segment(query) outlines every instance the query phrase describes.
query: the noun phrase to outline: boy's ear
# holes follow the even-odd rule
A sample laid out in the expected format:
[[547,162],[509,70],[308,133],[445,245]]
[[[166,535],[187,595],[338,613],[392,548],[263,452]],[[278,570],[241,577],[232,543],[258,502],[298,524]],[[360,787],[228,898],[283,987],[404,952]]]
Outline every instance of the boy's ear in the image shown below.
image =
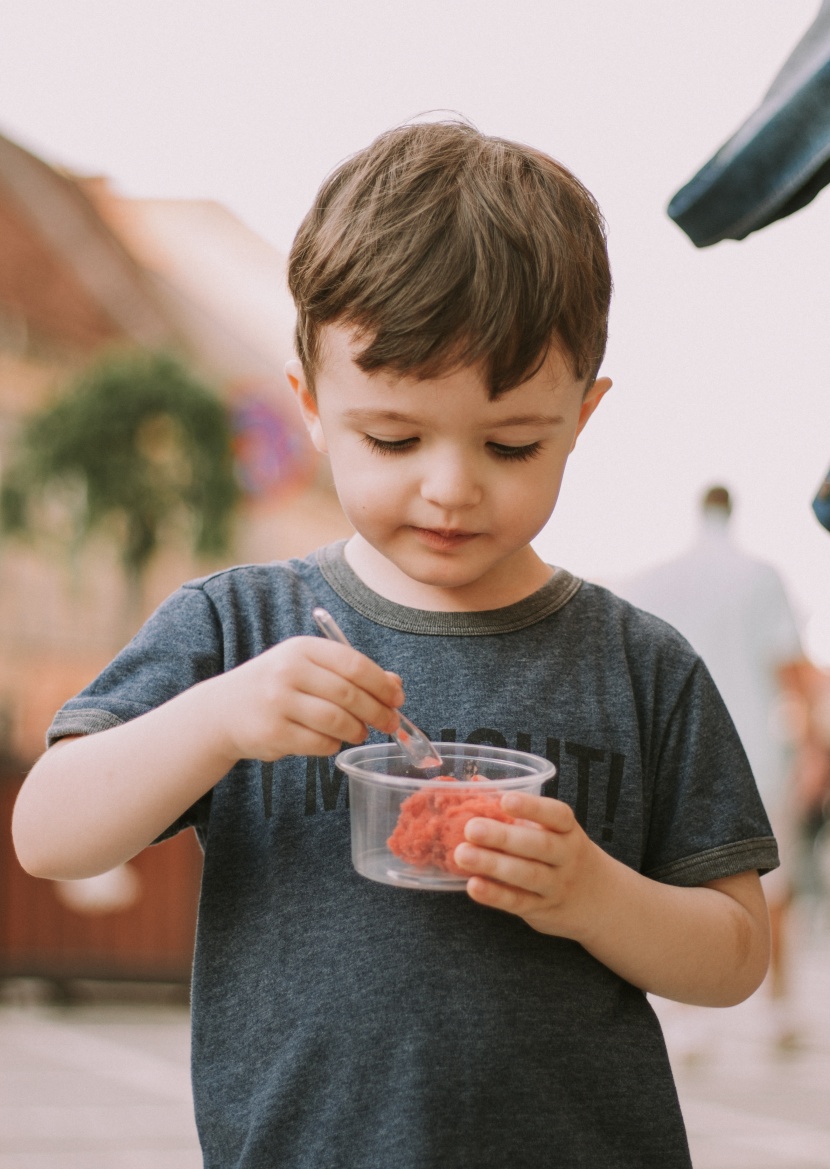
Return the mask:
[[298,402],[303,419],[315,448],[322,453],[327,453],[327,446],[321,424],[316,400],[309,389],[302,365],[299,360],[293,359],[285,365],[285,374],[291,388]]
[[596,379],[592,385],[585,393],[581,406],[576,429],[571,447],[573,451],[577,440],[584,427],[604,396],[612,386],[611,379],[603,377]]

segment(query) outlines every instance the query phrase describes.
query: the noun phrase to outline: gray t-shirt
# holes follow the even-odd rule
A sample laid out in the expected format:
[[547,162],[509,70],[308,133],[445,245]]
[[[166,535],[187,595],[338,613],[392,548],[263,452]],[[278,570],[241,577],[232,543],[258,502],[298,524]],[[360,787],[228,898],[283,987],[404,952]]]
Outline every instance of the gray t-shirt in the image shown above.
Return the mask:
[[[685,1132],[660,1029],[646,996],[570,941],[538,934],[518,918],[478,906],[464,894],[415,891],[370,882],[351,867],[347,783],[331,758],[286,758],[273,765],[243,760],[170,830],[193,824],[206,851],[193,979],[193,1078],[197,1120],[207,1169],[689,1169]],[[316,633],[311,608],[327,607],[354,646],[404,678],[407,714],[435,740],[483,742],[547,755],[560,768],[548,791],[569,803],[592,838],[618,860],[658,880],[686,886],[777,863],[775,844],[737,735],[704,665],[672,628],[561,569],[534,595],[499,611],[437,614],[398,606],[372,592],[349,569],[339,543],[300,561],[234,568],[186,585],[165,602],[111,666],[55,716],[49,739],[104,729],[145,713],[194,683],[237,665],[291,635]]]

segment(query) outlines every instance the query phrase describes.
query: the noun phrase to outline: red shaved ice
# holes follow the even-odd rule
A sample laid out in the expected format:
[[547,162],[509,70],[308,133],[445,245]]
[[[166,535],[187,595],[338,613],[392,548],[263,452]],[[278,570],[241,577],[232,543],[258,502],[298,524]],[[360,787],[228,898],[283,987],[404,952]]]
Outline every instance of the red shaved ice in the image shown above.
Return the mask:
[[[464,830],[467,822],[474,817],[487,817],[511,824],[515,820],[501,809],[500,795],[488,795],[482,792],[472,793],[424,788],[412,794],[403,801],[396,826],[387,842],[390,851],[409,864],[422,868],[432,866],[457,876],[466,875],[453,860],[454,849],[465,839]],[[441,776],[441,780],[453,780],[452,776]],[[481,776],[473,776],[473,780],[482,780]]]

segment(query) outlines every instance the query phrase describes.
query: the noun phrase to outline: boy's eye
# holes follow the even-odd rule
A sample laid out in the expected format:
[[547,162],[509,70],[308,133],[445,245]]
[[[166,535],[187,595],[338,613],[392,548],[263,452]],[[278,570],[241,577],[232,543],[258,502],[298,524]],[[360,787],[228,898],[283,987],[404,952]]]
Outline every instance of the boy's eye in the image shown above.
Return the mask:
[[525,461],[534,457],[541,452],[542,444],[538,441],[526,445],[518,446],[510,446],[493,442],[487,445],[498,458],[509,461]]
[[402,452],[412,448],[416,444],[418,440],[413,437],[399,440],[385,440],[377,438],[369,434],[362,434],[362,440],[369,448],[377,453],[386,454],[393,454]]

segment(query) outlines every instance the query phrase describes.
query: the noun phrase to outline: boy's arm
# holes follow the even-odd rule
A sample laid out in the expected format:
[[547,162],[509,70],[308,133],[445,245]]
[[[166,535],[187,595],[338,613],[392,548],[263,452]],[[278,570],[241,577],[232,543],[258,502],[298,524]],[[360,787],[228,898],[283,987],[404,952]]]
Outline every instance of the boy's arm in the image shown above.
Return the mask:
[[467,892],[477,902],[516,914],[539,932],[571,938],[624,979],[652,994],[696,1005],[729,1006],[744,1000],[761,984],[768,965],[769,945],[767,910],[757,871],[745,872],[697,887],[677,887],[650,879],[611,857],[587,837],[567,804],[549,798],[512,794],[502,798],[503,809],[521,821],[512,825],[479,817],[466,825],[467,842],[457,847],[454,860],[471,874]]
[[273,760],[289,755],[329,755],[344,742],[363,742],[369,724],[389,732],[397,727],[396,707],[404,702],[400,679],[353,649],[315,637],[296,637],[285,641],[232,670],[201,682],[146,714],[108,730],[57,743],[34,765],[17,799],[11,828],[20,864],[35,876],[69,880],[94,875],[124,862],[153,841],[242,758]]

